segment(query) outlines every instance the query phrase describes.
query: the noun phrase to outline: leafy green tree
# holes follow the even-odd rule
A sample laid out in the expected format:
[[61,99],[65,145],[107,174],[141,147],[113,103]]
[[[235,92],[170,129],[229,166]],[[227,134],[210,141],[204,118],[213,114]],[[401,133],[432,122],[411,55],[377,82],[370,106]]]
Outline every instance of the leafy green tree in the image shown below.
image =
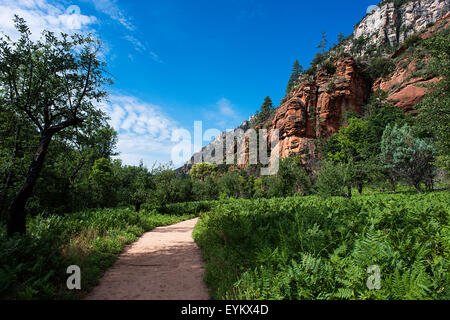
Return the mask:
[[438,35],[426,40],[424,46],[431,55],[431,59],[427,64],[427,71],[430,76],[439,77],[441,80],[437,83],[429,85],[431,91],[425,97],[422,102],[416,106],[419,111],[417,119],[417,126],[424,131],[429,132],[433,138],[435,146],[438,150],[437,165],[450,173],[450,81],[449,77],[450,73],[450,36]]
[[192,191],[195,200],[200,201],[219,200],[219,187],[216,179],[209,176],[202,181],[196,179],[192,181]]
[[119,182],[117,188],[121,198],[121,202],[125,204],[134,206],[136,212],[139,212],[142,205],[146,202],[150,201],[152,191],[154,190],[154,177],[144,165],[142,160],[138,166],[128,166],[122,167],[120,162],[118,167],[115,168],[115,172],[118,177]]
[[327,158],[336,163],[340,163],[346,166],[347,173],[350,177],[348,181],[348,195],[351,196],[351,187],[354,183],[358,188],[359,193],[362,194],[364,184],[368,182],[373,170],[373,159],[369,157],[370,139],[369,122],[359,118],[350,118],[348,126],[342,127],[339,132],[333,135],[325,148],[327,154]]
[[405,125],[401,127],[388,125],[383,135],[381,146],[381,153],[380,157],[386,169],[393,176],[408,181],[420,194],[422,191],[420,185],[422,182],[426,183],[428,188],[431,189],[434,173],[434,168],[433,163],[435,154],[435,150],[432,145],[421,139],[414,137],[411,127]]
[[396,124],[399,126],[408,123],[409,120],[407,115],[403,111],[396,107],[392,105],[388,104],[384,104],[381,102],[373,102],[381,104],[379,106],[373,107],[373,111],[368,120],[368,137],[369,143],[367,152],[367,156],[371,158],[377,158],[380,153],[381,142],[384,131],[387,125],[391,124],[392,125]]
[[[1,187],[0,192],[0,213],[2,220],[6,219],[5,211],[9,202],[12,198],[17,185],[23,177],[25,165],[31,161],[30,149],[29,145],[34,142],[34,131],[30,129],[30,124],[17,117],[14,113],[7,110],[0,109],[0,137],[0,183]],[[0,101],[0,108],[2,105]]]
[[329,161],[323,161],[321,167],[322,168],[318,171],[316,184],[314,186],[315,191],[320,195],[326,197],[332,196],[336,196],[351,197],[351,188],[348,188],[349,184],[351,187],[352,177],[351,169],[348,164],[340,163],[336,163]]
[[[14,21],[20,36],[19,41],[14,41],[5,35],[0,41],[0,80],[2,108],[9,110],[22,119],[28,120],[39,133],[39,140],[24,183],[12,201],[7,212],[8,235],[26,232],[25,214],[25,206],[31,196],[44,164],[48,148],[54,136],[60,134],[66,129],[79,126],[89,118],[105,118],[104,114],[95,107],[95,103],[106,97],[104,86],[112,82],[104,76],[105,64],[98,59],[100,43],[89,36],[75,35],[71,37],[62,33],[60,39],[50,32],[44,32],[41,40],[34,42],[31,38],[31,33],[24,20],[16,17]],[[67,138],[73,138],[72,134]]]
[[250,199],[253,197],[254,193],[254,187],[255,179],[253,175],[249,175],[245,170],[241,170],[239,174],[238,181],[239,182],[240,196],[242,198]]
[[302,162],[300,155],[296,154],[281,160],[280,163],[278,174],[281,180],[281,186],[282,196],[285,197],[294,195],[296,193],[301,193],[305,195],[309,193],[311,186],[311,182],[307,172],[304,168]]
[[284,188],[282,180],[280,176],[278,175],[272,175],[270,176],[263,176],[262,179],[263,183],[264,195],[268,198],[284,197],[283,196],[283,188]]
[[296,60],[292,68],[292,72],[287,86],[286,93],[289,94],[292,90],[297,83],[298,85],[299,78],[303,72],[303,67],[300,65],[298,60]]
[[211,177],[216,175],[218,170],[218,165],[214,164],[204,163],[200,163],[198,164],[194,164],[190,172],[191,177],[198,180],[205,181],[206,177]]
[[161,166],[153,170],[154,178],[153,177],[154,185],[154,189],[151,196],[153,204],[160,206],[165,206],[177,202],[178,183],[176,173],[167,166]]
[[115,178],[112,163],[109,159],[102,158],[95,161],[90,174],[91,190],[93,194],[95,201],[95,205],[101,207],[101,208],[112,207],[114,206],[116,200],[115,191]]
[[227,197],[237,198],[239,197],[240,189],[239,173],[235,172],[228,172],[223,175],[219,178],[218,182],[220,189],[221,194],[225,195]]

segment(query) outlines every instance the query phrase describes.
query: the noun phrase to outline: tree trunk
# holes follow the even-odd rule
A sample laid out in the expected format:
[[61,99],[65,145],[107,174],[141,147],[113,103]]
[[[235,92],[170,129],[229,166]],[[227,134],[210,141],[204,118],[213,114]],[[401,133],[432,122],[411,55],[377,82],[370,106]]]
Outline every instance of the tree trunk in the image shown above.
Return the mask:
[[396,181],[394,179],[390,178],[390,183],[392,188],[392,192],[395,193],[396,193]]
[[347,196],[350,200],[352,197],[352,185],[350,184],[349,183],[347,187],[348,189],[348,194]]
[[141,207],[141,202],[136,202],[135,205],[135,211],[138,212],[140,211]]
[[357,185],[358,189],[359,195],[362,195],[363,193],[363,183],[362,181],[358,181]]
[[420,182],[418,183],[414,183],[414,186],[418,192],[419,193],[421,194],[422,192],[422,190],[420,186]]
[[14,199],[12,201],[7,212],[7,234],[11,237],[16,233],[25,234],[26,230],[26,219],[25,206],[28,200],[31,196],[42,169],[47,151],[53,135],[52,133],[44,133],[41,137],[40,142],[33,159],[30,165],[28,173],[24,183]]
[[0,214],[2,215],[2,219],[4,218],[3,213],[4,206],[7,198],[9,188],[10,188],[13,183],[14,173],[14,168],[15,160],[18,158],[19,154],[19,143],[21,127],[19,123],[17,128],[15,138],[14,145],[14,149],[12,161],[12,165],[9,171],[5,181],[5,186],[3,190],[2,196],[0,200]]

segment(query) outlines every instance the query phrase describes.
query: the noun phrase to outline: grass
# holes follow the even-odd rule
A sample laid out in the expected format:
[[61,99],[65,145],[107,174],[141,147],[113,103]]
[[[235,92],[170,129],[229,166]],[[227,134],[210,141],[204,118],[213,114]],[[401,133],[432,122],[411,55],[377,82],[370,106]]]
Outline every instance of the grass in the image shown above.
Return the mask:
[[[96,285],[103,274],[115,261],[126,245],[134,242],[144,233],[156,227],[174,224],[195,217],[195,214],[179,212],[175,215],[161,214],[154,210],[142,210],[138,213],[128,208],[121,209],[107,209],[91,210],[63,216],[38,217],[29,219],[27,223],[28,231],[26,236],[17,236],[11,239],[7,239],[5,228],[0,227],[0,299],[81,299]],[[81,291],[71,291],[67,289],[66,284],[67,277],[66,270],[69,265],[78,265],[81,269]]]

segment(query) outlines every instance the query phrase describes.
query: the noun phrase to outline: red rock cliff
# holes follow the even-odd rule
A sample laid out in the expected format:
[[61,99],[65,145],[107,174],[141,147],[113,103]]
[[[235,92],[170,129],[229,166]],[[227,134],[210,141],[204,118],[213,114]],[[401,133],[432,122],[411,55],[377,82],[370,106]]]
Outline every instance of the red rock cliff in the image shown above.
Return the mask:
[[316,74],[315,80],[304,79],[302,84],[292,92],[289,99],[278,108],[272,124],[272,129],[278,129],[280,137],[280,157],[285,157],[292,153],[305,153],[314,151],[313,139],[320,137],[328,137],[337,132],[342,125],[346,123],[345,114],[349,112],[362,113],[361,109],[370,94],[370,87],[366,82],[358,69],[356,62],[351,58],[342,58],[335,62],[336,71],[333,75],[321,71]]

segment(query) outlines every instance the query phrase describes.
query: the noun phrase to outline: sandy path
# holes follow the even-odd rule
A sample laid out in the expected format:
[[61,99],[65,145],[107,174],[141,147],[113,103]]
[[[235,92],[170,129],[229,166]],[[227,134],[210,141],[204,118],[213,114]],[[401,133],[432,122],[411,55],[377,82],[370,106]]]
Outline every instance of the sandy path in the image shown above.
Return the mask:
[[126,248],[115,263],[105,274],[96,288],[87,296],[86,300],[205,300],[209,299],[208,290],[202,279],[204,270],[200,250],[192,238],[192,231],[198,219],[193,219],[170,226],[159,227],[145,234],[136,242]]

